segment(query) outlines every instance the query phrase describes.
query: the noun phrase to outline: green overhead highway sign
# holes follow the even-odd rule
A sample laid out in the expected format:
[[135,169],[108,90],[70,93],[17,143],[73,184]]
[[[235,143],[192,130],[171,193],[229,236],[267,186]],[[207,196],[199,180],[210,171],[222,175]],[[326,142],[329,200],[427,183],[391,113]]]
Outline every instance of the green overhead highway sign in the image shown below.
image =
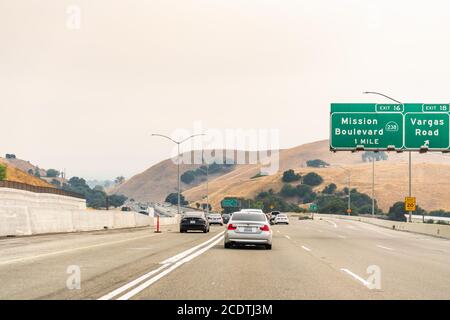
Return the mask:
[[437,113],[425,112],[423,113],[409,113],[405,114],[405,149],[420,150],[426,148],[430,150],[434,150],[436,149],[440,150],[449,148],[449,113]]
[[332,103],[331,107],[330,126],[330,149],[334,151],[343,150],[365,150],[380,151],[384,150],[423,151],[427,150],[434,151],[448,151],[450,147],[450,104],[424,104],[420,103],[410,104],[360,104]]
[[221,205],[222,208],[236,208],[240,206],[239,200],[235,198],[229,198],[222,200]]

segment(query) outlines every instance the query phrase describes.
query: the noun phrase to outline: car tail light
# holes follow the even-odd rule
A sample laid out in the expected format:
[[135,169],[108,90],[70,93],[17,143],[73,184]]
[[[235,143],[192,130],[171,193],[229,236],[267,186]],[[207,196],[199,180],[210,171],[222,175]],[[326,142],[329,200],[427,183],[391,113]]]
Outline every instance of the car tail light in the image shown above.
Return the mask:
[[227,229],[230,230],[236,230],[237,227],[232,225],[233,224],[228,224]]
[[270,231],[269,226],[267,225],[263,225],[265,226],[260,227],[260,230],[265,231]]

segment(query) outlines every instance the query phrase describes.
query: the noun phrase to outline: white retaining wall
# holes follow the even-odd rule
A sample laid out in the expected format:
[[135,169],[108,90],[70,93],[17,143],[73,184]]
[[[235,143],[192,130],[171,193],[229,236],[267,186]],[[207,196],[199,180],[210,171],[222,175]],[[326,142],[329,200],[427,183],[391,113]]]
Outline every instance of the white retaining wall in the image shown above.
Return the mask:
[[[27,191],[5,188],[0,188],[0,236],[14,236],[53,233],[87,231],[93,231],[97,230],[140,227],[156,225],[156,218],[153,218],[153,213],[151,208],[149,216],[134,212],[124,212],[116,210],[87,210],[85,200],[58,195],[34,193]],[[167,225],[179,223],[179,217],[172,218],[160,218],[160,225]]]
[[406,231],[423,234],[441,237],[446,238],[450,238],[450,226],[446,225],[432,224],[399,222],[395,221],[372,218],[363,217],[355,216],[335,215],[325,214],[315,214],[316,217],[330,217],[339,219],[359,221],[395,230]]

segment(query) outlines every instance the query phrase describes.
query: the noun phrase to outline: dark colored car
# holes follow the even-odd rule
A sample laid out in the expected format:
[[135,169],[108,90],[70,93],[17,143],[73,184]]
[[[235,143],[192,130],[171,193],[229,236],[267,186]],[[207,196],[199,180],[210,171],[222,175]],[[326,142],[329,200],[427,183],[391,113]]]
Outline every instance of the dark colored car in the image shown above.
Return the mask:
[[209,232],[210,227],[209,224],[208,220],[203,212],[188,212],[184,214],[183,214],[181,218],[180,225],[180,232],[182,233],[191,230],[203,231],[205,233]]
[[271,225],[275,224],[275,220],[276,216],[280,214],[280,212],[278,211],[272,211],[270,214],[270,218],[269,220]]
[[223,223],[226,224],[227,224],[231,217],[231,215],[229,214],[224,214],[222,215]]

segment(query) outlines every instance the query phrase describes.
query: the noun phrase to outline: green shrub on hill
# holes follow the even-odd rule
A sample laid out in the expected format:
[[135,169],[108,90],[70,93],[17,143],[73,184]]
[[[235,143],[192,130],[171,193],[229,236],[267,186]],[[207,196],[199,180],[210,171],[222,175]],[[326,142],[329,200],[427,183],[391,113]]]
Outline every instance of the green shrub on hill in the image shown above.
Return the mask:
[[0,165],[0,180],[5,180],[6,178],[6,166],[1,164]]

